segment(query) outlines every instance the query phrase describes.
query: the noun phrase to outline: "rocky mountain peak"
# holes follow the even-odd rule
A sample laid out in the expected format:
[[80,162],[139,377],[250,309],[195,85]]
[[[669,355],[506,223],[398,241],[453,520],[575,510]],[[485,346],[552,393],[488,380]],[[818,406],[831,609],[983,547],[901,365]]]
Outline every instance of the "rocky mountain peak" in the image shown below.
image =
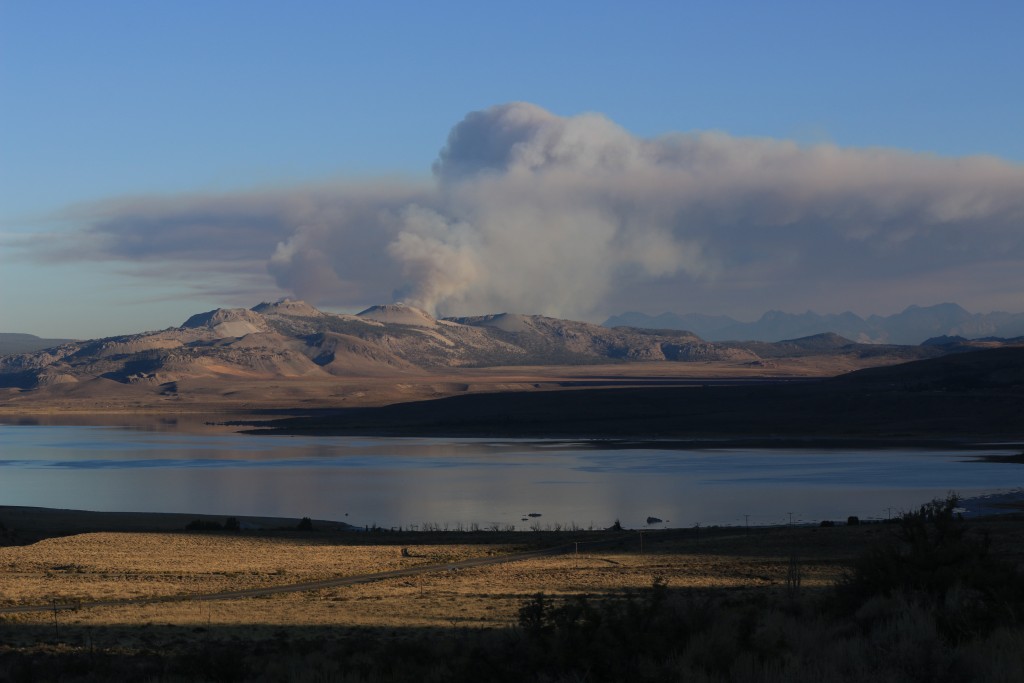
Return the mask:
[[453,319],[457,322],[478,326],[491,327],[512,333],[521,333],[535,330],[535,326],[533,323],[533,316],[529,316],[520,314],[500,313],[474,317]]
[[269,328],[265,319],[259,313],[243,308],[236,308],[232,309],[217,309],[192,316],[180,326],[184,329],[209,329],[218,337],[238,337],[257,332],[266,332]]
[[404,303],[399,302],[390,304],[373,306],[358,313],[358,317],[388,324],[406,325],[432,328],[437,326],[437,320],[424,310]]
[[280,315],[302,317],[321,317],[325,314],[311,305],[302,300],[286,298],[283,298],[273,303],[264,302],[255,306],[250,310],[265,315]]

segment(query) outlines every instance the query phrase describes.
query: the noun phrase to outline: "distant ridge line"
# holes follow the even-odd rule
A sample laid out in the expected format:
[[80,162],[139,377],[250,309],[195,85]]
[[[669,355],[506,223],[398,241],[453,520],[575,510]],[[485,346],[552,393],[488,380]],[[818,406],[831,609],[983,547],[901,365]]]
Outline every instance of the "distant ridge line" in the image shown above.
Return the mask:
[[691,313],[683,314],[669,312],[653,315],[633,311],[610,317],[602,324],[608,327],[624,326],[645,329],[672,329],[689,331],[708,341],[754,341],[775,342],[827,333],[832,333],[859,343],[922,344],[927,340],[945,337],[972,340],[988,338],[1014,338],[1024,336],[1024,313],[991,312],[982,314],[969,312],[954,302],[929,306],[911,305],[899,313],[887,316],[873,315],[863,318],[851,312],[836,314],[819,314],[812,311],[796,314],[774,310],[766,312],[755,322],[742,322],[728,316]]

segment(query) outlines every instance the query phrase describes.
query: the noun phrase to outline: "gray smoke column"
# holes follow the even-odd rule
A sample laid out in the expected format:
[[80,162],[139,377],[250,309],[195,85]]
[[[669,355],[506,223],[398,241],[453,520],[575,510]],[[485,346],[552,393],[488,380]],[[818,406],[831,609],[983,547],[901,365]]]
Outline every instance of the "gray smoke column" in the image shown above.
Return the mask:
[[440,209],[409,211],[388,254],[403,264],[412,284],[411,298],[424,306],[448,312],[514,310],[583,317],[612,296],[653,281],[669,282],[681,293],[738,287],[776,288],[785,299],[787,288],[815,286],[842,287],[903,282],[908,274],[928,279],[954,266],[1023,256],[1020,227],[1024,219],[1024,169],[990,158],[949,159],[884,149],[843,149],[830,145],[803,147],[788,141],[736,138],[720,133],[679,134],[648,140],[637,138],[598,114],[561,118],[531,104],[513,103],[470,114],[452,131],[435,167]]
[[632,174],[644,171],[646,145],[600,115],[560,118],[530,104],[514,103],[471,114],[454,128],[433,170],[438,181],[439,209],[413,208],[404,215],[403,229],[389,248],[390,255],[403,264],[412,284],[409,298],[423,307],[447,313],[508,310],[581,317],[597,308],[611,287],[622,286],[638,278],[685,276],[696,278],[712,275],[717,265],[703,255],[701,243],[671,229],[671,214],[658,202],[649,202],[649,188],[624,184]]
[[470,113],[453,128],[433,168],[433,181],[344,183],[228,195],[140,198],[96,203],[71,215],[84,225],[67,251],[39,247],[49,258],[86,258],[197,264],[225,261],[268,273],[283,291],[323,304],[362,306],[397,297],[443,315],[512,311],[581,318],[628,307],[686,310],[736,310],[737,302],[761,301],[775,307],[819,306],[836,310],[861,305],[1016,300],[1024,287],[1012,273],[1024,272],[1024,168],[991,157],[951,158],[887,149],[847,149],[829,145],[802,146],[786,140],[739,138],[716,132],[681,133],[650,139],[638,138],[599,114],[560,117],[529,103],[509,103]]

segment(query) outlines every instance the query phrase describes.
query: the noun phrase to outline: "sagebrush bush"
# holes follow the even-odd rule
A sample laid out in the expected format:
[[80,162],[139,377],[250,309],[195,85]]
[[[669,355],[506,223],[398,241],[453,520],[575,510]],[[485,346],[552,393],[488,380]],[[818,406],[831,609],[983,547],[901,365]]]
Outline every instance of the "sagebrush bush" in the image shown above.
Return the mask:
[[855,560],[851,569],[837,587],[840,604],[848,612],[856,611],[878,597],[902,596],[938,609],[938,622],[945,635],[960,638],[989,631],[997,626],[1018,624],[1024,616],[1024,578],[1014,563],[993,555],[989,538],[984,534],[973,533],[956,510],[959,500],[951,493],[947,498],[930,502],[900,518],[891,536],[871,548]]

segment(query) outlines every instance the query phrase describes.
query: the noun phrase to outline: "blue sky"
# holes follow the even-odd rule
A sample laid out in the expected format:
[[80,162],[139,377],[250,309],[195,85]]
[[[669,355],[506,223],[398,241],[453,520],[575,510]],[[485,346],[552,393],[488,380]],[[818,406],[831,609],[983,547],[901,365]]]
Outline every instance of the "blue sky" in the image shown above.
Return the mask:
[[[1024,7],[1020,2],[985,3],[907,2],[543,3],[137,2],[64,2],[0,0],[0,330],[48,335],[95,336],[175,325],[195,311],[291,292],[278,280],[254,285],[208,264],[179,276],[153,252],[137,262],[123,252],[78,259],[44,250],[90,228],[90,213],[70,209],[125,198],[276,192],[326,183],[432,183],[431,168],[451,131],[467,114],[507,102],[528,101],[561,118],[594,111],[641,140],[676,132],[721,131],[737,138],[757,137],[851,148],[874,147],[952,157],[991,155],[1008,164],[1012,186],[1024,157],[1021,25]],[[633,304],[626,296],[585,312],[593,319],[625,307],[658,312],[667,308],[751,316],[758,307],[832,306],[885,314],[875,301],[791,299],[741,303],[737,295],[673,300],[669,282],[645,283]],[[972,291],[962,303],[979,308],[1006,308],[1018,285],[1005,281],[996,296]],[[933,303],[923,282],[891,301],[891,307]],[[327,303],[343,309],[359,302],[326,297]]]

